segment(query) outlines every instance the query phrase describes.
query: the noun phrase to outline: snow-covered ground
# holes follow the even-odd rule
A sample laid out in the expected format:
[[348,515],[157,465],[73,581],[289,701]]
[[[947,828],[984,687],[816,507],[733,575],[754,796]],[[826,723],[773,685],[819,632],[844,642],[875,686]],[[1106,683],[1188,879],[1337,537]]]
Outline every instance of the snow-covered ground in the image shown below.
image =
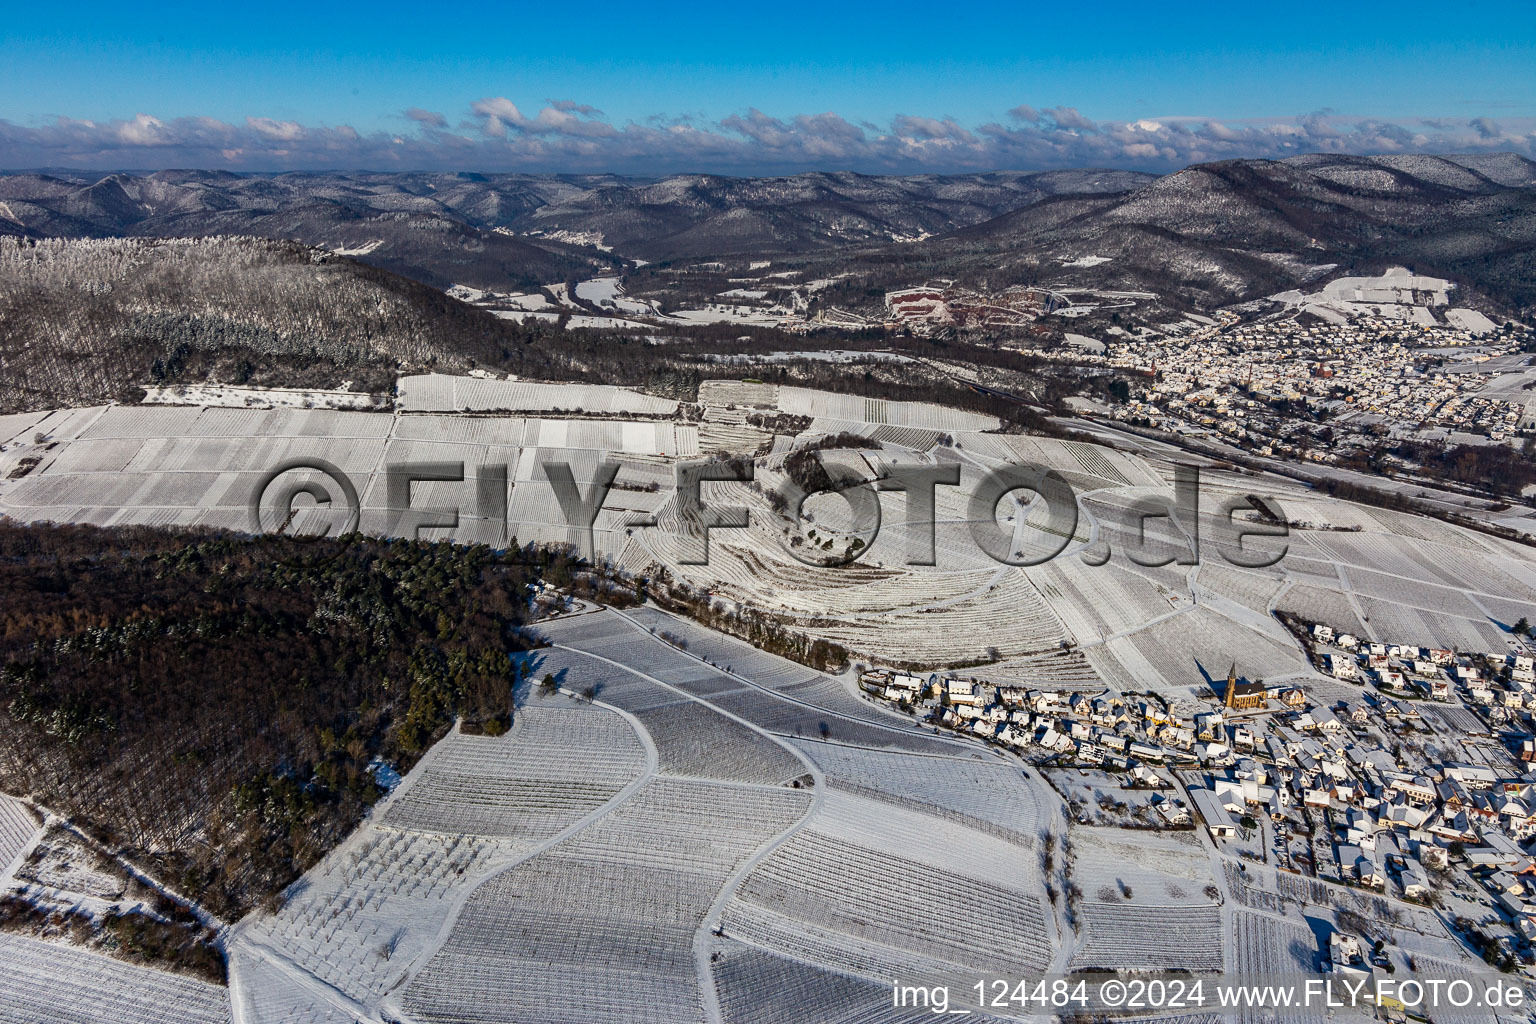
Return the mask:
[[337,255],[350,257],[365,256],[375,251],[384,244],[382,238],[364,243],[360,246],[349,248],[343,247],[330,250]]
[[[1112,686],[1177,693],[1206,688],[1202,671],[1242,650],[1243,670],[1267,678],[1308,675],[1308,663],[1270,616],[1271,605],[1387,641],[1500,651],[1505,638],[1493,623],[1515,621],[1536,605],[1536,561],[1528,549],[1433,520],[1349,505],[1280,480],[1267,482],[1271,494],[1295,519],[1348,526],[1350,532],[1308,531],[1292,535],[1286,558],[1268,570],[1238,570],[1205,547],[1206,566],[1151,569],[1117,556],[1106,566],[1086,565],[1077,553],[1102,541],[1121,553],[1137,541],[1126,528],[1141,497],[1169,493],[1166,464],[1096,445],[993,432],[996,420],[961,410],[738,381],[709,382],[701,389],[702,421],[678,420],[679,403],[617,388],[427,375],[401,379],[396,412],[147,406],[65,411],[5,420],[14,433],[0,453],[0,510],[22,521],[194,524],[249,529],[248,495],[267,468],[300,455],[322,457],[355,479],[363,530],[386,528],[380,467],[399,460],[452,460],[508,467],[506,522],[474,514],[472,481],[420,484],[420,504],[465,509],[456,537],[495,543],[514,533],[521,540],[567,541],[571,537],[539,463],[570,462],[585,487],[603,458],[620,460],[620,477],[594,527],[598,552],[639,573],[656,564],[718,596],[788,616],[805,634],[836,641],[871,659],[985,662],[976,673],[1001,680],[1035,678],[1042,672],[1077,687]],[[752,453],[841,432],[866,436],[875,447],[851,454],[866,474],[889,462],[958,463],[967,482],[1007,462],[1051,467],[1071,483],[1081,498],[1077,527],[1060,555],[1034,567],[1000,566],[977,546],[965,487],[937,489],[934,566],[908,565],[910,534],[900,493],[880,492],[883,527],[854,566],[815,570],[796,558],[766,497],[749,487],[707,487],[708,500],[749,508],[747,529],[713,531],[708,566],[687,564],[672,486],[673,460],[717,453]],[[1205,508],[1253,490],[1250,478],[1212,470],[1203,475]],[[1005,508],[1019,543],[1048,534],[1044,521]],[[758,478],[771,488],[782,479],[782,455],[758,457]],[[796,440],[753,417],[810,419]],[[837,534],[836,515],[815,509],[818,544]],[[631,519],[653,514],[660,525],[633,529]],[[1358,606],[1370,622],[1353,622]]]
[[309,989],[339,1009],[371,1011],[435,952],[447,927],[479,886],[581,824],[624,794],[645,774],[646,754],[642,741],[619,714],[568,698],[541,699],[519,712],[510,733],[496,738],[452,734],[439,742],[359,829],[293,888],[278,914],[257,913],[240,924],[231,940],[235,985],[248,1021],[269,986]]
[[521,293],[498,297],[498,304],[509,306],[528,311],[542,311],[554,308],[554,304],[542,293],[532,293],[526,294]]
[[204,384],[200,385],[146,386],[143,404],[153,404],[270,409],[283,408],[371,410],[385,407],[387,401],[366,393],[341,390],[261,388],[226,385]]
[[[1330,323],[1343,324],[1351,316],[1367,315],[1398,319],[1419,326],[1431,327],[1437,324],[1432,308],[1446,306],[1456,285],[1443,279],[1413,274],[1405,268],[1395,267],[1376,277],[1341,277],[1325,283],[1318,291],[1307,293],[1294,289],[1270,296],[1271,300],[1306,311]],[[1461,326],[1456,320],[1451,320],[1453,325]],[[1446,311],[1448,320],[1452,311]]]
[[[605,243],[603,233],[594,231],[577,231],[558,229],[550,231],[535,230],[528,232],[529,235],[547,238],[551,240],[573,245],[593,247],[604,252],[613,252],[612,247]],[[514,233],[498,227],[496,230],[511,234]]]
[[789,362],[805,360],[839,363],[880,362],[900,363],[913,361],[912,357],[900,353],[863,350],[828,349],[824,350],[809,350],[781,351],[762,353],[738,353],[709,356],[710,361],[722,363],[766,363]]
[[785,314],[772,312],[756,306],[725,304],[712,304],[702,309],[688,309],[675,311],[672,315],[672,319],[690,323],[736,323],[750,325],[775,326],[784,323],[788,318]]
[[647,416],[673,416],[678,410],[679,402],[616,386],[490,379],[442,374],[423,374],[403,377],[398,380],[398,409],[409,412],[503,411],[517,413],[546,413],[555,410],[580,410],[593,413],[628,413]]
[[1478,335],[1484,334],[1496,330],[1496,324],[1482,313],[1474,310],[1459,308],[1451,308],[1446,311],[1445,316],[1447,321],[1454,326]]
[[600,308],[611,308],[619,312],[643,316],[657,316],[653,303],[629,298],[624,293],[621,280],[618,276],[597,278],[580,282],[576,285],[575,292],[577,297]]
[[566,282],[559,282],[545,286],[549,293],[553,295],[557,303],[566,308],[580,311],[582,308],[571,299]]
[[228,1024],[232,1020],[228,990],[204,982],[128,964],[96,953],[17,935],[0,933],[0,1024]]
[[[567,322],[567,326],[574,329],[614,329],[627,328],[644,330],[647,325],[636,321],[604,316],[596,316],[584,313],[571,313]],[[521,323],[533,320],[553,323],[558,321],[562,314],[548,311],[492,310],[493,314],[499,318]]]
[[[361,827],[294,886],[283,909],[243,920],[230,937],[232,988],[223,991],[70,949],[0,935],[0,1023],[167,1024],[174,1022],[516,1020],[692,1021],[735,1024],[818,1019],[871,1020],[887,1006],[889,978],[1017,977],[1073,968],[1158,966],[1207,971],[1308,963],[1310,934],[1294,891],[1304,883],[1210,846],[1203,832],[1161,833],[1069,825],[1059,796],[1009,754],[933,733],[859,695],[852,686],[648,606],[570,614],[537,626],[546,646],[518,656],[531,678],[551,677],[561,694],[536,689],[503,738],[451,735],[430,750]],[[1309,676],[1307,667],[1273,672],[1270,607],[1303,589],[1332,596],[1313,611],[1370,606],[1370,629],[1508,614],[1496,601],[1536,601],[1531,556],[1445,524],[1331,501],[1296,488],[1296,517],[1358,524],[1359,531],[1296,535],[1297,565],[1267,573],[1217,566],[1131,570],[1067,560],[1036,571],[978,563],[913,570],[898,551],[840,577],[784,558],[774,531],[718,531],[710,566],[669,566],[722,598],[812,613],[818,630],[846,624],[849,640],[889,647],[1012,643],[1038,629],[1050,668],[1027,651],[1011,661],[1071,688],[1061,670],[1079,666],[1095,688],[1200,687],[1205,650],[1242,651],[1243,669],[1272,681]],[[606,420],[155,408],[38,420],[56,445],[40,474],[0,484],[0,507],[13,512],[31,494],[67,499],[76,474],[127,475],[126,497],[149,493],[154,475],[238,476],[241,470],[213,463],[208,438],[263,439],[231,430],[260,420],[289,452],[303,427],[325,427],[331,459],[365,477],[392,443],[414,458],[509,459],[517,514],[547,514],[548,491],[520,500],[528,449],[571,456],[585,486],[597,456],[630,429],[672,421],[628,422],[580,457],[568,444]],[[1167,489],[1157,466],[1092,444],[992,433],[954,411],[740,381],[706,387],[705,402],[817,416],[816,430],[853,429],[879,441],[859,459],[922,459],[938,445],[939,423],[951,423],[945,456],[971,468],[1027,460],[1057,469],[1085,494],[1083,539],[1128,540],[1110,507]],[[615,505],[605,506],[598,533],[622,563],[640,565]],[[1426,914],[1413,949],[1455,961],[1456,947]],[[0,855],[31,837],[0,801]],[[1102,774],[1076,773],[1068,792],[1123,797]],[[1252,478],[1213,475],[1211,501],[1253,488]],[[757,504],[748,489],[721,483],[705,500]],[[651,455],[623,466],[665,480],[667,460]],[[1458,584],[1402,583],[1429,566]],[[965,516],[966,506],[941,488],[941,517]],[[451,501],[447,487],[422,494],[426,505]],[[68,997],[52,1012],[37,993]]]
[[455,284],[446,290],[449,296],[471,304],[493,305],[497,307],[532,311],[553,308],[554,304],[542,292],[528,293],[502,293],[478,289],[467,285]]

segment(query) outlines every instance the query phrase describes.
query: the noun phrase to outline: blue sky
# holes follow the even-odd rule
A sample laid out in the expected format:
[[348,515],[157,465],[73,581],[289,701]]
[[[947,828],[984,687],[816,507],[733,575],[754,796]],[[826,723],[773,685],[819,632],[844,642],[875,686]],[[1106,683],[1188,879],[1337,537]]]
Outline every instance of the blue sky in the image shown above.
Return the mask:
[[[1011,131],[1032,123],[1008,111],[1066,108],[1093,126],[1179,118],[1209,119],[1242,132],[1326,110],[1338,146],[1367,147],[1383,136],[1361,122],[1399,127],[1397,146],[1422,146],[1411,139],[1528,146],[1536,105],[1536,4],[1497,1],[1445,5],[1407,0],[1393,4],[959,5],[714,4],[693,8],[633,4],[451,5],[162,5],[151,14],[123,4],[15,5],[0,25],[0,166],[51,156],[63,164],[102,158],[201,156],[233,166],[389,158],[386,142],[416,162],[463,160],[589,170],[606,158],[618,170],[690,160],[741,169],[789,167],[805,159],[906,161],[915,167],[1037,154],[1029,147],[972,144],[956,135],[943,145],[839,148],[817,139],[784,149],[721,124],[754,112],[797,133],[800,117],[829,114],[875,138],[906,138],[896,118],[955,125],[970,134],[990,123]],[[1212,155],[1187,140],[1151,140],[1157,157],[1128,155],[1124,143],[1039,150],[1062,159],[1120,156],[1120,166]],[[612,135],[580,128],[572,145],[564,126],[536,117],[551,99],[597,109]],[[490,131],[472,104],[488,98],[508,101],[529,120],[501,119]],[[440,128],[463,141],[423,139],[406,109],[442,114]],[[660,129],[681,124],[721,138],[679,140]],[[252,119],[302,129],[276,133],[251,132]],[[218,140],[209,119],[230,128]]]

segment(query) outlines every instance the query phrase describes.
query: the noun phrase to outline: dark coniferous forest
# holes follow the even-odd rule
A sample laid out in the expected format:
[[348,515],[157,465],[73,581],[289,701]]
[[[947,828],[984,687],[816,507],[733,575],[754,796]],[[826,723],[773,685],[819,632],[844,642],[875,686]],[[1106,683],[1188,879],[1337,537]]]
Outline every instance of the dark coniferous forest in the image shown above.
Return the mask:
[[23,527],[0,522],[0,787],[67,816],[99,842],[229,921],[275,896],[350,830],[382,792],[369,765],[377,758],[404,772],[458,717],[468,730],[497,733],[506,728],[516,680],[507,652],[523,648],[527,585],[538,579],[588,593],[593,580],[563,552],[342,538],[313,542],[133,528]]

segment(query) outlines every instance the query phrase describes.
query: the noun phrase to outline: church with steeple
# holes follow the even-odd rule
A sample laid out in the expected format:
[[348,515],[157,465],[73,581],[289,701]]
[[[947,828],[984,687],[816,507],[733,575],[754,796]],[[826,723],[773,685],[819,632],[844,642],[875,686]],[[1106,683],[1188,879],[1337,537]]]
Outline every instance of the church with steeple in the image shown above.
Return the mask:
[[1234,661],[1229,669],[1224,694],[1224,707],[1230,711],[1263,710],[1266,706],[1266,688],[1262,683],[1239,682]]

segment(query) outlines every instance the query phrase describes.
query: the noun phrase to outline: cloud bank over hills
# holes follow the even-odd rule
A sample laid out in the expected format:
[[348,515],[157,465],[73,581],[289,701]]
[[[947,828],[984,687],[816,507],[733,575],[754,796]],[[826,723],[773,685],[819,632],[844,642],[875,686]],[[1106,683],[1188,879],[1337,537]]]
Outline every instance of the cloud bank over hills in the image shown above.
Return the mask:
[[399,132],[361,132],[347,125],[314,125],[253,115],[238,123],[197,116],[162,118],[143,113],[126,120],[97,121],[65,117],[29,126],[0,119],[0,167],[8,169],[55,167],[126,169],[184,166],[249,171],[351,168],[660,174],[687,171],[741,174],[771,174],[830,168],[877,173],[952,173],[995,169],[1106,166],[1157,171],[1228,158],[1281,158],[1304,153],[1381,154],[1510,151],[1536,157],[1536,118],[1361,118],[1324,110],[1291,118],[1221,119],[1187,116],[1097,122],[1071,107],[1016,106],[998,120],[966,127],[952,118],[899,115],[883,126],[830,112],[779,117],[754,109],[713,122],[660,115],[639,122],[613,123],[599,108],[569,100],[551,100],[531,114],[504,96],[475,100],[457,119],[444,112],[414,108],[399,113]]

